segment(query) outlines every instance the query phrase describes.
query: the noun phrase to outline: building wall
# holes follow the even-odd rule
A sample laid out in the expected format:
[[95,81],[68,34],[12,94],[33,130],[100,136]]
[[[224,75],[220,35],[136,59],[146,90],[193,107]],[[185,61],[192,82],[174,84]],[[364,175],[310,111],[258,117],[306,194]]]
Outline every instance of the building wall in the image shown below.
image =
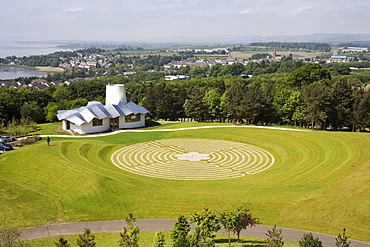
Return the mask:
[[[110,129],[110,118],[104,118],[103,121],[103,125],[99,126],[94,126],[93,127],[92,122],[83,124],[80,126],[70,123],[70,130],[80,134],[86,134],[97,133],[106,131]],[[145,116],[144,114],[140,114],[140,121],[127,123],[125,121],[125,116],[120,116],[119,119],[119,128],[123,129],[128,128],[137,128],[145,126]],[[62,122],[62,126],[64,130],[67,130],[67,122],[68,121],[64,120]]]
[[140,121],[136,122],[132,122],[128,123],[125,122],[125,116],[120,116],[119,119],[119,128],[137,128],[145,126],[145,116],[144,114],[140,114]]

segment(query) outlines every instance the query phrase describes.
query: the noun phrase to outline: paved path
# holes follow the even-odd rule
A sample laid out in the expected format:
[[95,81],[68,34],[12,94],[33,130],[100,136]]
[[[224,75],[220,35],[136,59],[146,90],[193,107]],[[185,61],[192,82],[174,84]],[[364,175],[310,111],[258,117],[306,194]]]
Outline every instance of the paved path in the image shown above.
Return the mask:
[[74,135],[41,135],[41,137],[47,137],[45,136],[56,137],[81,138],[107,136],[121,133],[126,132],[163,132],[176,131],[189,130],[198,129],[219,128],[254,128],[271,129],[289,131],[311,131],[309,130],[300,129],[282,128],[278,127],[262,126],[258,126],[248,125],[244,126],[234,125],[223,125],[219,126],[210,126],[188,127],[183,128],[165,129],[124,129],[116,130],[112,132],[103,133],[99,134]]
[[[123,227],[127,227],[125,220],[114,220],[110,221],[94,221],[88,222],[68,223],[54,224],[42,226],[19,229],[21,233],[21,240],[28,240],[51,237],[81,234],[84,230],[84,228],[90,228],[92,233],[119,232],[123,230]],[[136,222],[142,232],[148,232],[160,230],[169,231],[173,229],[175,219],[138,219]],[[260,238],[266,238],[267,231],[273,228],[270,226],[258,225],[258,226],[250,228],[241,232],[241,236],[246,236]],[[309,233],[306,231],[277,227],[283,230],[283,241],[297,243],[304,233]],[[313,232],[314,236],[319,238],[323,243],[324,247],[335,247],[335,238],[336,236]],[[350,247],[370,247],[370,243],[363,242],[355,240],[351,240],[351,244]],[[224,233],[222,230],[218,233]]]

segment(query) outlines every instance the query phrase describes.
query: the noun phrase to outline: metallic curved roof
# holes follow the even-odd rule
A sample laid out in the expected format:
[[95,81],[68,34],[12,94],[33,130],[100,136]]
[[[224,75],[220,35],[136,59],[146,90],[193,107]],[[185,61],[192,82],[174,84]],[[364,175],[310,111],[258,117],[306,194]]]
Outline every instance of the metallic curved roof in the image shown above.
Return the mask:
[[132,102],[125,104],[121,102],[116,105],[111,104],[107,105],[104,105],[100,102],[96,101],[92,101],[87,104],[87,106],[82,107],[69,110],[58,110],[57,118],[60,120],[66,120],[75,124],[79,126],[85,123],[91,122],[94,118],[101,119],[109,117],[110,118],[115,118],[121,116],[126,116],[132,114],[144,114],[148,113],[148,110]]

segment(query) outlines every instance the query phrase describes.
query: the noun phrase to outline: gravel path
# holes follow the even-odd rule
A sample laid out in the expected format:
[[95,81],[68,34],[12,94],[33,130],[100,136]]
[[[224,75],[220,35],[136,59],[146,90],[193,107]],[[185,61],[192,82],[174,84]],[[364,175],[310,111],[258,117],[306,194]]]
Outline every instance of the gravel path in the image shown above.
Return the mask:
[[[127,227],[125,220],[114,220],[110,221],[94,221],[88,222],[68,223],[54,224],[42,226],[19,229],[21,233],[21,239],[24,240],[40,239],[41,238],[71,235],[82,234],[85,228],[90,228],[92,233],[119,232],[123,230],[123,227]],[[136,222],[142,232],[151,232],[159,230],[169,231],[173,228],[175,220],[173,219],[138,219]],[[250,228],[241,232],[241,236],[246,236],[260,238],[266,238],[267,230],[273,229],[271,226],[260,225]],[[281,228],[283,232],[283,241],[297,243],[304,233],[308,233],[308,231],[298,230],[285,228]],[[323,243],[324,247],[335,247],[335,238],[336,236],[312,232],[314,236],[319,238]],[[351,240],[351,247],[370,247],[370,243],[363,242],[355,240]],[[224,233],[222,230],[218,233]]]

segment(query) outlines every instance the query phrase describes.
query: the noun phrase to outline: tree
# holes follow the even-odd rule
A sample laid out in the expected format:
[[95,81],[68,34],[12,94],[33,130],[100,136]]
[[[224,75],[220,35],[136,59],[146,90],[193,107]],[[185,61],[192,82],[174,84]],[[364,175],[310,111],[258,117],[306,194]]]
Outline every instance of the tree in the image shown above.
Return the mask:
[[173,242],[177,242],[176,241],[184,236],[186,237],[188,233],[190,230],[190,225],[187,221],[184,215],[179,215],[178,219],[175,221],[174,226],[174,227],[171,232],[171,236],[173,240]]
[[140,230],[136,224],[136,219],[134,218],[132,213],[130,213],[126,219],[126,222],[128,226],[128,228],[124,227],[124,231],[120,233],[120,235],[121,239],[119,240],[118,245],[121,247],[138,247],[139,235]]
[[194,86],[189,90],[188,97],[185,102],[184,105],[185,113],[192,118],[193,118],[198,121],[204,119],[207,111],[207,109],[206,105],[203,100],[205,94],[204,91]]
[[203,100],[207,107],[207,114],[212,120],[221,116],[221,97],[217,92],[216,94],[216,90],[212,89],[208,91],[204,97]]
[[54,242],[55,246],[58,247],[70,247],[70,243],[69,245],[68,240],[64,239],[64,237],[63,236],[59,236],[57,241]]
[[343,231],[343,235],[342,235],[339,233],[338,237],[335,238],[335,245],[338,247],[349,247],[351,242],[349,240],[348,242],[349,236],[346,236],[345,233],[346,229],[344,227]]
[[246,90],[247,92],[246,85],[242,82],[238,81],[238,82],[232,84],[227,92],[227,96],[228,100],[227,107],[228,114],[235,120],[240,122],[245,117],[244,104],[245,96]]
[[329,105],[329,96],[327,87],[323,85],[319,82],[315,82],[302,88],[302,100],[306,108],[305,111],[306,113],[305,120],[311,123],[312,130],[317,122],[325,123],[328,117]]
[[359,104],[356,113],[356,121],[359,127],[362,129],[370,125],[370,91],[367,91],[365,95]]
[[83,247],[94,247],[96,244],[95,240],[95,236],[91,234],[91,233],[90,229],[86,228],[83,234],[79,234],[77,241],[78,246]]
[[219,219],[216,213],[210,210],[206,207],[199,213],[197,213],[191,214],[191,220],[192,222],[195,226],[195,230],[194,234],[196,235],[195,238],[200,240],[202,242],[206,242],[207,238],[209,238],[213,239],[215,236],[213,233],[219,230],[220,230]]
[[245,209],[240,207],[236,209],[234,213],[235,215],[235,225],[233,231],[233,232],[237,234],[238,240],[239,242],[240,238],[240,234],[241,230],[246,229],[249,227],[252,227],[259,223],[259,218],[254,218],[247,208]]
[[267,247],[281,247],[285,244],[284,243],[282,240],[283,236],[282,235],[282,230],[280,229],[276,229],[276,225],[271,229],[273,230],[268,230],[267,234],[266,232],[267,240]]
[[233,231],[234,228],[236,223],[236,219],[234,214],[232,213],[234,212],[222,212],[220,215],[220,221],[228,236],[228,246],[230,247],[230,232]]
[[300,88],[304,86],[308,85],[316,81],[320,81],[326,79],[331,80],[331,78],[330,71],[318,64],[314,63],[308,63],[290,73],[286,80],[286,83],[295,87],[299,87]]
[[302,247],[323,247],[322,243],[319,239],[318,237],[314,237],[312,233],[305,233],[301,238],[301,240],[299,240],[299,246]]
[[351,117],[353,109],[354,100],[352,96],[353,92],[351,86],[346,79],[340,79],[332,86],[330,94],[330,101],[331,111],[329,115],[329,120],[335,129],[340,128],[347,126],[351,121]]
[[0,246],[3,247],[25,247],[29,246],[26,242],[22,241],[19,241],[18,239],[21,235],[21,234],[16,228],[9,226],[4,226],[0,228]]
[[164,247],[165,245],[165,236],[163,231],[159,231],[155,232],[155,235],[153,247]]

